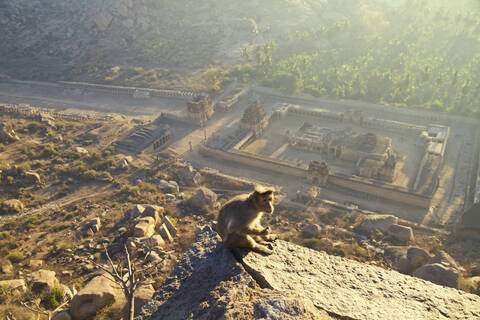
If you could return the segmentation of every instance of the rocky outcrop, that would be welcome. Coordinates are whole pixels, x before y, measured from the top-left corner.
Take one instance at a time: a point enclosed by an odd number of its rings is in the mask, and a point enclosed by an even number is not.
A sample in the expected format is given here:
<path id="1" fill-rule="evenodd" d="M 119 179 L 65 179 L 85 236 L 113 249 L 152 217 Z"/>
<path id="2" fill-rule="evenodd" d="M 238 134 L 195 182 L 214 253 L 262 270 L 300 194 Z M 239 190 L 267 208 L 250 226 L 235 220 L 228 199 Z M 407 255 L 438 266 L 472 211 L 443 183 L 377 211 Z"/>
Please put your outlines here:
<path id="1" fill-rule="evenodd" d="M 442 287 L 420 279 L 354 261 L 305 248 L 283 241 L 275 241 L 273 255 L 265 256 L 245 250 L 235 250 L 235 259 L 230 250 L 224 248 L 218 237 L 210 228 L 205 227 L 197 240 L 179 262 L 174 270 L 143 310 L 137 320 L 150 319 L 324 319 L 343 317 L 347 319 L 471 319 L 480 318 L 480 297 L 450 288 Z"/>
<path id="2" fill-rule="evenodd" d="M 89 232 L 98 233 L 101 227 L 101 221 L 99 217 L 96 217 L 91 219 L 84 225 L 84 231 L 88 233 Z"/>
<path id="3" fill-rule="evenodd" d="M 27 184 L 32 184 L 37 185 L 42 183 L 41 178 L 39 174 L 35 172 L 31 171 L 27 171 L 24 175 L 24 182 Z"/>

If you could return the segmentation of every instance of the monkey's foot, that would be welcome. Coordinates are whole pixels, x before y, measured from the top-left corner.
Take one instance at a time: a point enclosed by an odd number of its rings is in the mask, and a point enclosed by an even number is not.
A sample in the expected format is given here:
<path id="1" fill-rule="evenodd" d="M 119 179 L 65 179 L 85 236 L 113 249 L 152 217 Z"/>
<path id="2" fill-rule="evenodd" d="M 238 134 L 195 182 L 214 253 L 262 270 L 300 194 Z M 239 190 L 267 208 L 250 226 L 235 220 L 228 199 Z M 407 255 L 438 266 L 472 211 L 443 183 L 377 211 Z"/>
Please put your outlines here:
<path id="1" fill-rule="evenodd" d="M 278 239 L 278 236 L 275 234 L 269 234 L 267 235 L 266 235 L 263 237 L 265 241 L 269 241 L 272 242 Z"/>
<path id="2" fill-rule="evenodd" d="M 273 253 L 273 246 L 270 245 L 272 244 L 268 244 L 268 247 L 263 245 L 259 245 L 255 246 L 255 248 L 251 249 L 254 251 L 262 254 L 269 255 Z"/>

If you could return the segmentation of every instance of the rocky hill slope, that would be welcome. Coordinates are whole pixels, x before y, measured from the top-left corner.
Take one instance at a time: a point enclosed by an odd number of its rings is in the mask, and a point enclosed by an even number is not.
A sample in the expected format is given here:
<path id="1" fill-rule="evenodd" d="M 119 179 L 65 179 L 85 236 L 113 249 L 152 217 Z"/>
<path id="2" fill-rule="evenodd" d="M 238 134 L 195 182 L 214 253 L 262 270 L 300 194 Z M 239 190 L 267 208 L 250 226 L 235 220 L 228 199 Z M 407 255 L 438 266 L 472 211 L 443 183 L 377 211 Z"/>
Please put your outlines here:
<path id="1" fill-rule="evenodd" d="M 221 245 L 215 233 L 208 227 L 204 227 L 197 240 L 179 262 L 174 270 L 157 292 L 152 301 L 145 306 L 142 315 L 136 319 L 210 319 L 214 318 L 235 319 L 373 319 L 472 319 L 480 317 L 480 297 L 454 289 L 440 286 L 423 280 L 398 273 L 305 248 L 280 240 L 275 243 L 274 254 L 266 257 L 252 252 L 235 251 L 235 256 Z"/>
<path id="2" fill-rule="evenodd" d="M 211 64 L 240 61 L 241 48 L 274 39 L 279 41 L 290 32 L 308 30 L 320 24 L 332 23 L 358 11 L 358 5 L 353 1 L 306 1 L 272 0 L 264 1 L 252 0 L 239 2 L 204 0 L 200 1 L 186 0 L 175 1 L 153 0 L 91 0 L 87 1 L 61 0 L 49 0 L 43 1 L 20 0 L 16 1 L 0 1 L 0 44 L 0 57 L 0 72 L 16 78 L 53 79 L 73 79 L 106 80 L 102 78 L 95 79 L 93 75 L 116 66 L 127 66 L 141 68 L 156 68 L 152 80 L 176 73 L 184 74 Z M 135 71 L 131 71 L 125 78 L 136 77 Z"/>

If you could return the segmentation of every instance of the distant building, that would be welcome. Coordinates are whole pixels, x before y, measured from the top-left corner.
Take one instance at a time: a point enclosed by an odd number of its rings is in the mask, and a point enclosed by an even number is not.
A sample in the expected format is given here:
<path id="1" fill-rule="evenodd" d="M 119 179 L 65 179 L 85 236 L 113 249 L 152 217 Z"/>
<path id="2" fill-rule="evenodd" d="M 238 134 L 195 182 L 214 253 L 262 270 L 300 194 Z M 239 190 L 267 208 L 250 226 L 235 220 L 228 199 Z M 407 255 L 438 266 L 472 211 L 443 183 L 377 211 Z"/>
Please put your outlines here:
<path id="1" fill-rule="evenodd" d="M 471 239 L 480 240 L 480 203 L 475 203 L 472 207 L 464 212 L 460 220 L 456 226 L 456 234 L 457 238 L 466 239 L 464 238 Z"/>
<path id="2" fill-rule="evenodd" d="M 192 123 L 198 125 L 202 125 L 209 119 L 213 116 L 214 112 L 214 108 L 211 101 L 210 97 L 207 95 L 196 95 L 192 100 L 187 103 L 187 109 L 188 117 Z"/>
<path id="3" fill-rule="evenodd" d="M 262 104 L 258 100 L 246 109 L 242 118 L 240 122 L 240 128 L 245 129 L 249 129 L 253 131 L 256 135 L 260 135 L 268 124 L 268 119 Z"/>

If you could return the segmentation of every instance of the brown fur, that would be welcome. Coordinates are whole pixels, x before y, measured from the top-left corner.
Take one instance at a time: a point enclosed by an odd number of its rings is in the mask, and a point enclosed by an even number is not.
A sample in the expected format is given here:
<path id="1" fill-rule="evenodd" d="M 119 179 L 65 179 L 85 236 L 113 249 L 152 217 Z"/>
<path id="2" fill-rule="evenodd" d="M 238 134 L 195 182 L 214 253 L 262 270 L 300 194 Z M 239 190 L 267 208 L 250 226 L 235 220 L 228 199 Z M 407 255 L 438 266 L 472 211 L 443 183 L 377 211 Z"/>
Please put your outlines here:
<path id="1" fill-rule="evenodd" d="M 260 253 L 271 254 L 272 252 L 271 245 L 265 241 L 273 241 L 277 238 L 274 234 L 270 234 L 270 229 L 262 226 L 260 222 L 263 213 L 273 213 L 274 209 L 273 203 L 274 199 L 274 189 L 260 186 L 256 186 L 254 192 L 237 196 L 230 200 L 221 208 L 218 218 L 217 231 L 221 237 L 225 246 L 231 248 L 240 247 L 249 248 Z"/>

